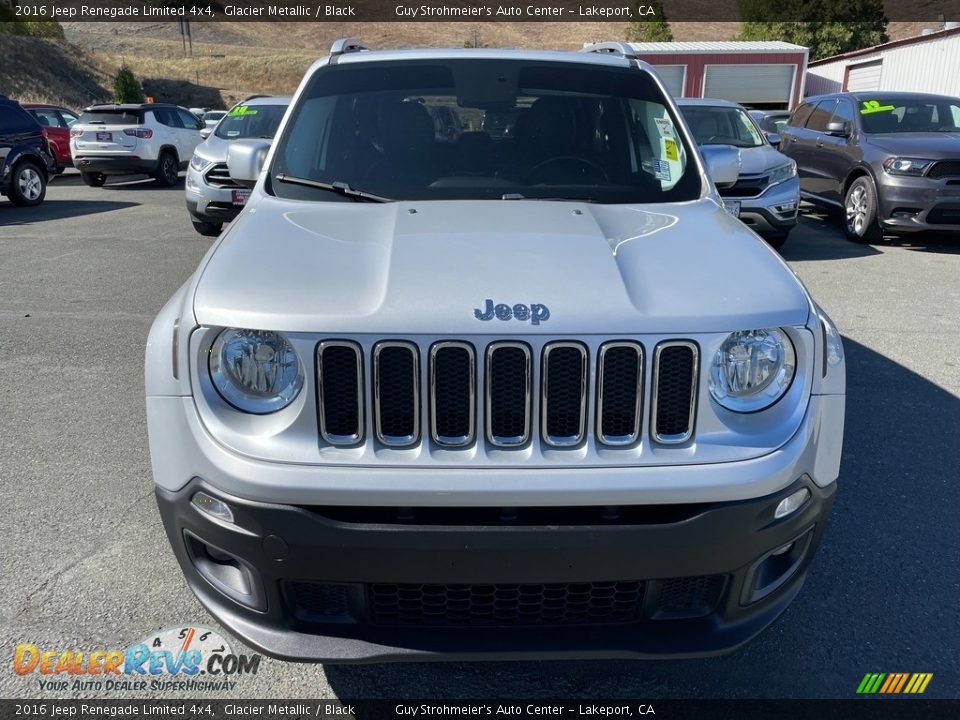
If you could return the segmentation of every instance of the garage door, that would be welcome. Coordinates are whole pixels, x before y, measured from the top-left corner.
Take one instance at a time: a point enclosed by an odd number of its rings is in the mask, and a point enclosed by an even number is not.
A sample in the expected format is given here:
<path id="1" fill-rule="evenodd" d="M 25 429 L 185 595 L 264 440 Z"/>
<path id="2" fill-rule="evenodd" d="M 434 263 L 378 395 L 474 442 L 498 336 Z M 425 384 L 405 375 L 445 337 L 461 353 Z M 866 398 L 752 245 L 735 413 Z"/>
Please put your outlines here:
<path id="1" fill-rule="evenodd" d="M 704 89 L 703 97 L 725 99 L 745 104 L 781 104 L 785 107 L 789 107 L 796 65 L 787 64 L 761 64 L 751 65 L 730 64 L 726 65 L 708 65 L 705 70 Z"/>
<path id="2" fill-rule="evenodd" d="M 864 91 L 874 91 L 880 89 L 880 85 L 882 66 L 882 61 L 878 60 L 871 62 L 848 66 L 848 73 L 844 89 L 851 92 Z"/>
<path id="3" fill-rule="evenodd" d="M 670 95 L 674 97 L 684 97 L 684 85 L 686 65 L 655 65 L 654 68 Z"/>

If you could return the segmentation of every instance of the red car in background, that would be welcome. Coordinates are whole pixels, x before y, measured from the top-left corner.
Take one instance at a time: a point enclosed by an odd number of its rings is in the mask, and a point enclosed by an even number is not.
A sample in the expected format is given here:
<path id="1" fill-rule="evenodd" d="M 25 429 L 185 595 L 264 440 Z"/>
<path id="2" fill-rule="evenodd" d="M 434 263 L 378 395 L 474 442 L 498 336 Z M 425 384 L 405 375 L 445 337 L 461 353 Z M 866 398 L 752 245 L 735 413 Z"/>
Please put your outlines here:
<path id="1" fill-rule="evenodd" d="M 78 116 L 74 111 L 59 106 L 34 103 L 21 103 L 22 107 L 26 110 L 37 120 L 50 147 L 51 152 L 56 162 L 56 170 L 59 174 L 64 168 L 73 166 L 70 145 L 70 126 L 77 120 Z"/>

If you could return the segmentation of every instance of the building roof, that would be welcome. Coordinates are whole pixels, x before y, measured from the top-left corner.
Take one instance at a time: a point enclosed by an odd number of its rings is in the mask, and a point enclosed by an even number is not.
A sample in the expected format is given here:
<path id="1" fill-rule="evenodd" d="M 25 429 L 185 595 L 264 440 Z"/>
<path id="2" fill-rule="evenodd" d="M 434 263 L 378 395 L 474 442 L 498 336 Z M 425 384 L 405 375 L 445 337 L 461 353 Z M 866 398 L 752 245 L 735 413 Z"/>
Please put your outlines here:
<path id="1" fill-rule="evenodd" d="M 631 47 L 639 53 L 650 54 L 696 53 L 764 53 L 807 52 L 806 47 L 781 41 L 685 41 L 683 42 L 650 42 L 630 43 Z"/>
<path id="2" fill-rule="evenodd" d="M 889 42 L 820 59 L 809 63 L 810 67 L 816 66 L 844 59 L 857 57 L 883 51 L 897 47 L 941 39 L 952 36 L 960 36 L 960 28 L 949 28 L 925 35 L 919 35 Z"/>

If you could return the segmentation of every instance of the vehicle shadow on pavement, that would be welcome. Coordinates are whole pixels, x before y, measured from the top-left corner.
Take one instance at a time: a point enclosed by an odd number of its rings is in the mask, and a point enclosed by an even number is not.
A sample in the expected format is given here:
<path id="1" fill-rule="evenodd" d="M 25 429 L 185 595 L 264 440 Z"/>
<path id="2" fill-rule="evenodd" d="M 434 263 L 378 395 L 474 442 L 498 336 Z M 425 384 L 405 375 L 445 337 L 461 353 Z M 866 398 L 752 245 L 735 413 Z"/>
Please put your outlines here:
<path id="1" fill-rule="evenodd" d="M 103 187 L 110 189 L 123 190 L 177 190 L 183 193 L 183 175 L 179 178 L 177 183 L 169 187 L 158 186 L 152 177 L 145 175 L 122 175 L 108 177 Z M 66 173 L 57 177 L 51 181 L 51 187 L 85 187 L 79 173 Z M 91 188 L 94 192 L 98 188 Z"/>
<path id="2" fill-rule="evenodd" d="M 0 226 L 6 226 L 27 225 L 39 222 L 83 216 L 107 212 L 132 207 L 137 207 L 141 203 L 116 201 L 59 200 L 53 199 L 47 199 L 40 205 L 32 207 L 16 207 L 12 205 L 0 203 Z"/>
<path id="3" fill-rule="evenodd" d="M 960 627 L 955 620 L 955 604 L 960 585 L 960 561 L 957 554 L 960 451 L 960 399 L 911 370 L 850 339 L 845 339 L 848 379 L 845 442 L 838 495 L 824 543 L 813 563 L 804 588 L 788 611 L 753 642 L 730 655 L 702 660 L 518 662 L 325 666 L 329 686 L 342 698 L 504 699 L 509 698 L 695 698 L 806 697 L 853 698 L 864 673 L 884 671 L 934 672 L 934 679 L 924 696 L 945 698 L 956 692 L 960 678 L 956 649 L 960 644 Z"/>
<path id="4" fill-rule="evenodd" d="M 838 221 L 821 208 L 804 206 L 800 215 L 799 225 L 792 233 L 780 252 L 783 258 L 791 261 L 814 260 L 838 260 L 858 258 L 881 254 L 882 250 L 875 248 L 870 245 L 854 243 L 847 240 Z"/>

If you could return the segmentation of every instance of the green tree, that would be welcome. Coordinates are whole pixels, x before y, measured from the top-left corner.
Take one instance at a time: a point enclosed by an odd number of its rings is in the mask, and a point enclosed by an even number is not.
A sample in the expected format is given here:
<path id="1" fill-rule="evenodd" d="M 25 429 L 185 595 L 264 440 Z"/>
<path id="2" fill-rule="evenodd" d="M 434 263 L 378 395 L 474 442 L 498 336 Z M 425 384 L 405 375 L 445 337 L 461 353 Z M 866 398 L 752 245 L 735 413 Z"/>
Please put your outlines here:
<path id="1" fill-rule="evenodd" d="M 626 34 L 626 39 L 631 42 L 652 42 L 661 41 L 668 42 L 674 40 L 661 3 L 657 0 L 635 0 L 633 7 L 633 12 L 636 19 L 629 22 Z M 656 15 L 638 15 L 641 5 L 652 8 Z"/>
<path id="2" fill-rule="evenodd" d="M 844 0 L 843 4 L 832 0 L 807 0 L 801 3 L 782 0 L 739 0 L 741 23 L 740 40 L 781 40 L 808 47 L 810 51 L 810 59 L 814 60 L 886 42 L 889 38 L 886 33 L 888 20 L 884 13 L 883 0 Z"/>
<path id="3" fill-rule="evenodd" d="M 129 67 L 125 64 L 120 67 L 115 77 L 113 85 L 115 103 L 140 103 L 144 102 L 144 95 L 140 84 Z"/>

